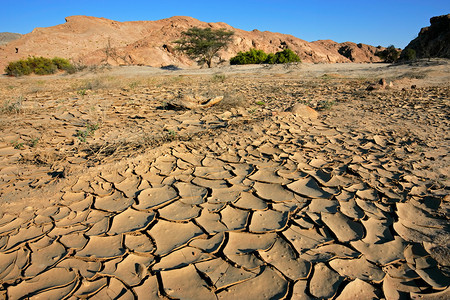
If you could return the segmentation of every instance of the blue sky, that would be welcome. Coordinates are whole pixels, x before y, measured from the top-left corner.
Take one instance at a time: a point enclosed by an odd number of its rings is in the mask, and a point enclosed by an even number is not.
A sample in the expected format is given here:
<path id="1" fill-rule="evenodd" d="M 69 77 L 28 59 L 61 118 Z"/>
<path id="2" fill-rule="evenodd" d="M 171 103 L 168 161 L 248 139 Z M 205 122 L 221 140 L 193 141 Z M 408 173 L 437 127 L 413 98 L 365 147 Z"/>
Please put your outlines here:
<path id="1" fill-rule="evenodd" d="M 419 29 L 428 25 L 431 17 L 450 13 L 450 0 L 379 0 L 371 1 L 359 0 L 335 1 L 327 0 L 272 1 L 266 0 L 217 1 L 211 0 L 204 1 L 158 0 L 137 1 L 101 0 L 0 0 L 0 32 L 30 33 L 35 27 L 48 27 L 64 23 L 65 16 L 84 15 L 107 18 L 118 21 L 157 20 L 178 15 L 193 17 L 206 22 L 224 22 L 236 28 L 247 30 L 257 29 L 290 34 L 308 41 L 323 39 L 331 39 L 338 42 L 348 41 L 373 45 L 404 47 L 418 35 Z"/>

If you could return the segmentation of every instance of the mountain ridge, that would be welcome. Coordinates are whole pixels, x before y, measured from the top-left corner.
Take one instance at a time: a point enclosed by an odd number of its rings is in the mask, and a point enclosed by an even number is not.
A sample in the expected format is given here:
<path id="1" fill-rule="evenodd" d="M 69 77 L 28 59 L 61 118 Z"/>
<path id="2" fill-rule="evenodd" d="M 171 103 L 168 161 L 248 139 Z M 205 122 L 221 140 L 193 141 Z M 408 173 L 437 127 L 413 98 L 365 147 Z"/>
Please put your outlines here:
<path id="1" fill-rule="evenodd" d="M 172 42 L 180 37 L 181 33 L 191 27 L 211 28 L 215 29 L 223 28 L 236 32 L 227 50 L 220 52 L 221 59 L 227 60 L 241 51 L 248 51 L 251 47 L 273 53 L 287 47 L 297 53 L 304 62 L 323 63 L 368 62 L 380 62 L 379 58 L 374 53 L 385 48 L 351 42 L 339 43 L 329 40 L 309 42 L 291 35 L 266 31 L 260 31 L 256 29 L 249 31 L 239 29 L 222 22 L 203 22 L 191 17 L 183 16 L 176 16 L 154 21 L 131 21 L 121 22 L 108 19 L 89 16 L 70 16 L 65 18 L 66 22 L 50 27 L 37 27 L 30 33 L 24 35 L 20 38 L 0 47 L 0 68 L 4 69 L 8 62 L 31 56 L 40 56 L 49 57 L 58 56 L 70 59 L 77 63 L 89 65 L 107 63 L 114 65 L 130 64 L 135 65 L 146 65 L 156 67 L 167 65 L 194 66 L 194 62 L 184 55 L 174 51 Z"/>

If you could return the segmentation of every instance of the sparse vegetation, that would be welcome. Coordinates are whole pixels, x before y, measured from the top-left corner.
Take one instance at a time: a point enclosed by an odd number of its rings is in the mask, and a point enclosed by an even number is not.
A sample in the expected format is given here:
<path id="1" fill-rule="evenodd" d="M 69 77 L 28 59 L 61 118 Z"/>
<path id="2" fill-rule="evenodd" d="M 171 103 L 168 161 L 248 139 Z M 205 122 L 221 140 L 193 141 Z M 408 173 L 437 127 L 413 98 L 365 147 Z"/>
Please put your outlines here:
<path id="1" fill-rule="evenodd" d="M 22 108 L 22 104 L 23 98 L 21 95 L 14 100 L 7 100 L 3 102 L 3 106 L 0 109 L 1 113 L 10 114 L 14 113 L 18 113 L 20 112 Z"/>
<path id="2" fill-rule="evenodd" d="M 230 58 L 230 64 L 233 65 L 256 64 L 282 64 L 296 62 L 301 62 L 301 61 L 297 54 L 291 50 L 287 48 L 274 54 L 273 53 L 267 54 L 262 50 L 251 49 L 246 52 L 240 52 L 234 57 Z"/>
<path id="3" fill-rule="evenodd" d="M 32 138 L 28 144 L 30 147 L 34 147 L 38 144 L 39 140 L 39 139 L 37 136 L 36 138 Z"/>
<path id="4" fill-rule="evenodd" d="M 408 48 L 403 50 L 400 56 L 400 59 L 406 61 L 412 61 L 416 60 L 416 51 L 414 49 Z"/>
<path id="5" fill-rule="evenodd" d="M 76 134 L 75 135 L 81 142 L 85 142 L 87 141 L 87 137 L 92 136 L 99 127 L 99 125 L 97 124 L 86 123 L 86 129 L 84 130 L 77 130 Z"/>
<path id="6" fill-rule="evenodd" d="M 376 52 L 375 55 L 379 57 L 384 60 L 384 61 L 389 63 L 393 63 L 397 61 L 400 55 L 400 51 L 393 45 L 388 46 L 385 50 Z"/>
<path id="7" fill-rule="evenodd" d="M 182 32 L 182 38 L 173 42 L 173 43 L 178 44 L 176 50 L 184 52 L 189 58 L 196 60 L 199 65 L 206 64 L 211 69 L 213 59 L 218 56 L 219 51 L 226 48 L 231 40 L 234 32 L 223 29 L 219 29 L 215 30 L 210 28 L 203 28 L 194 27 Z"/>
<path id="8" fill-rule="evenodd" d="M 19 150 L 23 149 L 24 145 L 24 143 L 23 142 L 13 141 L 10 143 L 13 145 L 14 149 L 18 149 Z"/>
<path id="9" fill-rule="evenodd" d="M 225 74 L 214 74 L 212 77 L 211 81 L 214 82 L 219 82 L 223 83 L 224 82 L 226 78 Z"/>
<path id="10" fill-rule="evenodd" d="M 317 104 L 316 110 L 328 110 L 332 108 L 336 103 L 334 100 L 320 100 Z"/>
<path id="11" fill-rule="evenodd" d="M 47 75 L 52 74 L 59 70 L 65 71 L 69 73 L 73 73 L 77 70 L 75 68 L 67 59 L 56 57 L 52 59 L 41 57 L 30 57 L 25 60 L 21 60 L 10 62 L 5 69 L 6 74 L 10 76 L 15 76 L 17 77 L 25 75 L 29 75 L 32 73 L 39 75 Z"/>

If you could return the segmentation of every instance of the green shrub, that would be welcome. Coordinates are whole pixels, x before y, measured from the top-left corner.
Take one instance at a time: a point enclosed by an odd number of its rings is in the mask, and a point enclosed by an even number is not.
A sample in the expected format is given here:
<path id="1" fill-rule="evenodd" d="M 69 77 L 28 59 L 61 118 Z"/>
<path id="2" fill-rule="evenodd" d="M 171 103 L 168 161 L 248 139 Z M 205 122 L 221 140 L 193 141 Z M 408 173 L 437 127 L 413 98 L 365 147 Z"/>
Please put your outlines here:
<path id="1" fill-rule="evenodd" d="M 300 62 L 300 59 L 296 53 L 289 49 L 285 49 L 281 51 L 274 54 L 267 54 L 262 50 L 251 49 L 246 52 L 240 52 L 234 57 L 230 58 L 230 64 L 233 65 L 256 64 L 266 63 L 267 64 L 281 64 L 293 62 Z"/>
<path id="2" fill-rule="evenodd" d="M 5 70 L 6 74 L 12 76 L 19 76 L 28 75 L 32 73 L 39 75 L 46 75 L 55 73 L 58 69 L 67 71 L 69 73 L 75 72 L 75 67 L 66 59 L 56 57 L 52 59 L 41 57 L 30 57 L 25 60 L 20 60 L 9 63 Z"/>
<path id="3" fill-rule="evenodd" d="M 31 68 L 33 72 L 34 73 L 38 75 L 46 75 L 55 73 L 58 69 L 51 59 L 42 57 L 31 57 L 27 59 L 27 61 Z"/>
<path id="4" fill-rule="evenodd" d="M 393 63 L 397 61 L 399 57 L 400 53 L 395 47 L 394 45 L 390 45 L 389 47 L 382 51 L 379 51 L 374 54 L 377 56 L 378 56 L 386 62 L 391 63 Z"/>
<path id="5" fill-rule="evenodd" d="M 5 71 L 7 75 L 19 77 L 19 76 L 28 75 L 32 73 L 31 67 L 28 64 L 26 60 L 17 60 L 19 61 L 10 62 L 6 68 L 5 67 Z"/>
<path id="6" fill-rule="evenodd" d="M 295 62 L 299 62 L 301 61 L 298 55 L 291 50 L 287 48 L 282 51 L 275 54 L 275 63 L 277 64 L 281 64 Z"/>
<path id="7" fill-rule="evenodd" d="M 274 64 L 276 63 L 276 59 L 275 54 L 271 53 L 269 54 L 268 54 L 267 58 L 265 62 L 265 63 L 270 64 Z"/>
<path id="8" fill-rule="evenodd" d="M 266 63 L 265 62 L 266 60 L 268 55 L 262 50 L 257 50 L 253 48 L 246 52 L 239 52 L 237 56 L 231 58 L 230 60 L 230 64 L 233 65 L 256 64 Z"/>
<path id="9" fill-rule="evenodd" d="M 408 61 L 412 61 L 416 60 L 416 52 L 415 50 L 411 48 L 406 48 L 401 54 L 401 59 L 404 60 Z"/>
<path id="10" fill-rule="evenodd" d="M 75 70 L 76 70 L 74 65 L 70 63 L 71 62 L 67 59 L 62 58 L 58 57 L 54 57 L 52 60 L 53 64 L 60 70 L 63 70 L 71 74 L 75 72 Z"/>

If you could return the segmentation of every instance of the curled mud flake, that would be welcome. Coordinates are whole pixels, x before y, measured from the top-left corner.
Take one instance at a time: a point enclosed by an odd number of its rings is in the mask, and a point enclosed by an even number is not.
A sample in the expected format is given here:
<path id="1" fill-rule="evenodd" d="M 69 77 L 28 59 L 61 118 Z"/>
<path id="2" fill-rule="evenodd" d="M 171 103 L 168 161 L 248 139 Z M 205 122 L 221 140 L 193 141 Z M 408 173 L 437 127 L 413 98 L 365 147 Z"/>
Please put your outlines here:
<path id="1" fill-rule="evenodd" d="M 154 240 L 156 244 L 156 248 L 155 255 L 164 255 L 187 244 L 194 238 L 203 234 L 203 231 L 197 226 L 193 223 L 190 222 L 186 223 L 178 223 L 170 222 L 163 220 L 159 220 L 148 232 L 148 233 Z"/>
<path id="2" fill-rule="evenodd" d="M 208 193 L 208 191 L 206 188 L 195 185 L 191 183 L 183 182 L 176 182 L 174 185 L 177 190 L 178 190 L 179 194 L 182 199 L 192 199 L 189 204 L 198 204 L 203 203 Z"/>
<path id="3" fill-rule="evenodd" d="M 184 267 L 190 264 L 212 259 L 215 257 L 207 253 L 206 253 L 199 249 L 187 246 L 177 250 L 176 250 L 161 258 L 161 260 L 153 266 L 152 265 L 152 270 L 158 271 L 167 270 Z"/>
<path id="4" fill-rule="evenodd" d="M 364 211 L 358 206 L 353 198 L 346 201 L 339 201 L 340 211 L 345 215 L 350 218 L 355 219 L 362 219 L 365 215 Z"/>
<path id="5" fill-rule="evenodd" d="M 202 178 L 212 180 L 230 179 L 234 176 L 230 171 L 225 169 L 221 167 L 196 167 L 193 175 Z"/>
<path id="6" fill-rule="evenodd" d="M 161 207 L 167 204 L 178 196 L 178 194 L 175 189 L 167 185 L 160 186 L 162 187 L 149 188 L 140 192 L 138 196 L 138 204 L 133 205 L 133 207 L 139 210 L 143 210 L 154 209 Z"/>
<path id="7" fill-rule="evenodd" d="M 238 185 L 233 185 L 232 187 L 219 189 L 213 189 L 212 193 L 210 197 L 208 197 L 208 202 L 216 203 L 221 202 L 230 203 L 234 202 L 240 197 L 241 193 L 250 190 L 247 187 Z"/>
<path id="8" fill-rule="evenodd" d="M 211 280 L 214 285 L 215 289 L 222 289 L 228 287 L 232 285 L 241 283 L 257 276 L 259 272 L 258 270 L 254 271 L 247 271 L 241 268 L 234 267 L 227 262 L 219 258 L 217 258 L 212 260 L 196 263 L 195 266 L 197 270 L 204 274 Z"/>
<path id="9" fill-rule="evenodd" d="M 220 219 L 223 224 L 229 229 L 227 230 L 242 230 L 246 228 L 250 213 L 249 211 L 235 208 L 230 206 L 226 206 L 225 208 L 220 211 L 221 218 Z"/>
<path id="10" fill-rule="evenodd" d="M 16 234 L 9 236 L 9 238 L 5 250 L 8 251 L 13 249 L 26 242 L 37 240 L 47 233 L 53 228 L 53 224 L 46 224 L 42 225 L 31 225 L 28 227 L 24 227 L 20 228 Z"/>
<path id="11" fill-rule="evenodd" d="M 76 252 L 76 256 L 84 258 L 97 259 L 107 259 L 116 257 L 121 256 L 125 253 L 125 249 L 122 246 L 122 235 L 116 235 L 114 236 L 91 236 L 86 246 L 81 250 Z M 107 247 L 104 245 L 108 245 Z"/>
<path id="12" fill-rule="evenodd" d="M 298 281 L 294 283 L 292 297 L 292 299 L 297 299 L 310 300 L 315 299 L 308 294 L 308 281 L 306 280 L 298 280 Z"/>
<path id="13" fill-rule="evenodd" d="M 291 181 L 282 177 L 278 176 L 276 170 L 264 168 L 260 169 L 250 176 L 248 178 L 252 180 L 266 183 L 285 184 L 289 183 Z"/>
<path id="14" fill-rule="evenodd" d="M 112 225 L 108 233 L 110 235 L 112 235 L 124 233 L 137 231 L 145 228 L 154 220 L 155 216 L 155 212 L 148 212 L 150 213 L 138 211 L 131 208 L 128 209 L 117 215 L 113 217 Z"/>
<path id="15" fill-rule="evenodd" d="M 271 210 L 266 210 L 264 211 L 257 211 L 253 213 L 249 229 L 250 232 L 259 233 L 279 231 L 284 229 L 287 225 L 289 214 L 288 212 L 282 212 Z"/>
<path id="16" fill-rule="evenodd" d="M 141 179 L 137 176 L 130 176 L 121 182 L 117 184 L 115 184 L 116 189 L 122 192 L 127 198 L 131 198 L 135 196 L 138 192 L 138 188 L 141 182 Z"/>
<path id="17" fill-rule="evenodd" d="M 156 276 L 148 276 L 143 282 L 140 286 L 133 287 L 133 289 L 137 297 L 137 299 L 162 299 L 164 298 L 159 295 L 158 281 Z"/>
<path id="18" fill-rule="evenodd" d="M 86 244 L 87 244 L 88 240 L 82 233 L 73 233 L 66 235 L 62 236 L 59 240 L 61 244 L 62 244 L 67 248 L 78 250 L 82 249 Z"/>
<path id="19" fill-rule="evenodd" d="M 257 234 L 250 233 L 244 232 L 235 232 L 233 231 L 228 233 L 229 236 L 228 241 L 223 250 L 224 254 L 234 254 L 238 255 L 247 254 L 256 251 L 260 250 L 265 251 L 269 249 L 275 243 L 277 235 L 275 233 Z"/>
<path id="20" fill-rule="evenodd" d="M 88 210 L 92 205 L 94 197 L 92 195 L 88 195 L 85 199 L 77 202 L 72 203 L 69 207 L 72 211 L 75 211 L 80 212 Z"/>
<path id="21" fill-rule="evenodd" d="M 329 262 L 330 267 L 336 271 L 342 276 L 352 278 L 357 278 L 361 280 L 374 282 L 378 283 L 382 281 L 385 275 L 385 274 L 381 268 L 367 261 L 364 257 L 361 257 L 357 259 L 335 259 Z"/>
<path id="22" fill-rule="evenodd" d="M 96 197 L 94 205 L 94 207 L 100 210 L 102 210 L 112 212 L 120 212 L 126 209 L 131 206 L 134 202 L 133 198 L 129 198 L 125 197 L 122 193 L 116 190 L 113 194 L 103 197 Z"/>
<path id="23" fill-rule="evenodd" d="M 349 243 L 358 251 L 365 255 L 367 260 L 377 264 L 384 265 L 400 261 L 400 260 L 404 259 L 404 254 L 405 242 L 400 236 L 395 236 L 394 240 L 383 243 L 377 244 L 368 244 L 362 241 L 354 241 Z"/>
<path id="24" fill-rule="evenodd" d="M 108 275 L 116 277 L 129 286 L 133 286 L 138 285 L 147 274 L 148 272 L 147 270 L 150 264 L 154 261 L 153 257 L 144 256 L 140 256 L 135 254 L 129 254 L 120 262 L 116 266 L 116 270 L 107 270 L 113 272 L 108 272 L 105 270 L 102 271 L 102 274 Z"/>
<path id="25" fill-rule="evenodd" d="M 228 229 L 225 224 L 220 221 L 221 217 L 222 216 L 218 213 L 211 212 L 207 209 L 203 209 L 200 216 L 196 218 L 196 222 L 206 230 L 208 234 L 213 234 L 228 231 Z"/>
<path id="26" fill-rule="evenodd" d="M 56 222 L 55 221 L 55 226 L 58 227 L 67 227 L 75 225 L 81 223 L 85 221 L 90 211 L 86 210 L 84 211 L 71 211 L 67 217 Z"/>
<path id="27" fill-rule="evenodd" d="M 303 254 L 299 256 L 313 263 L 318 262 L 325 262 L 337 258 L 351 259 L 361 257 L 361 253 L 357 252 L 346 246 L 338 244 L 329 244 L 325 245 L 312 249 L 308 250 Z"/>
<path id="28" fill-rule="evenodd" d="M 62 201 L 60 202 L 64 205 L 69 205 L 73 203 L 79 202 L 85 199 L 86 198 L 86 194 L 83 190 L 83 192 L 65 192 L 65 193 L 62 197 Z"/>
<path id="29" fill-rule="evenodd" d="M 196 185 L 214 190 L 217 189 L 221 189 L 228 188 L 228 185 L 226 181 L 224 180 L 212 180 L 206 179 L 199 177 L 195 177 L 192 181 L 192 183 Z"/>
<path id="30" fill-rule="evenodd" d="M 321 213 L 322 220 L 331 231 L 335 234 L 339 241 L 344 242 L 348 242 L 353 240 L 357 240 L 361 239 L 364 235 L 364 231 L 363 227 L 360 223 L 353 221 L 340 212 L 333 213 Z"/>
<path id="31" fill-rule="evenodd" d="M 80 298 L 88 298 L 93 295 L 108 284 L 107 279 L 108 278 L 102 277 L 93 281 L 89 281 L 84 279 L 82 279 L 81 283 L 77 290 L 73 293 L 73 296 Z"/>
<path id="32" fill-rule="evenodd" d="M 163 289 L 168 296 L 173 298 L 184 299 L 208 299 L 215 300 L 217 299 L 214 293 L 208 285 L 200 276 L 194 266 L 195 265 L 190 265 L 183 268 L 166 271 L 162 271 L 160 274 L 162 279 Z"/>
<path id="33" fill-rule="evenodd" d="M 162 208 L 158 209 L 159 217 L 172 221 L 188 221 L 197 217 L 200 215 L 201 208 L 197 206 L 183 203 L 180 200 L 173 202 Z"/>
<path id="34" fill-rule="evenodd" d="M 299 227 L 292 224 L 289 228 L 281 233 L 291 242 L 295 249 L 299 253 L 303 253 L 305 250 L 314 248 L 318 246 L 326 244 L 332 242 L 332 239 L 324 236 L 319 233 L 314 229 L 302 229 Z"/>
<path id="35" fill-rule="evenodd" d="M 77 278 L 76 273 L 68 270 L 64 268 L 53 268 L 43 273 L 42 273 L 31 279 L 23 281 L 17 285 L 9 287 L 7 291 L 10 299 L 21 299 L 47 291 L 53 289 L 64 287 L 69 285 L 74 282 Z"/>
<path id="36" fill-rule="evenodd" d="M 389 229 L 392 224 L 392 221 L 387 219 L 368 218 L 367 220 L 361 220 L 361 222 L 365 228 L 366 234 L 363 241 L 369 244 L 373 244 L 386 242 L 391 241 L 394 239 Z"/>
<path id="37" fill-rule="evenodd" d="M 29 267 L 25 270 L 24 275 L 27 277 L 31 277 L 35 276 L 43 271 L 48 268 L 54 265 L 66 254 L 66 250 L 63 245 L 56 241 L 54 241 L 49 245 L 40 249 L 32 249 L 31 258 L 31 263 Z"/>
<path id="38" fill-rule="evenodd" d="M 133 300 L 134 296 L 132 292 L 119 280 L 113 277 L 112 276 L 109 280 L 109 284 L 101 289 L 100 291 L 95 294 L 91 297 L 89 299 L 99 300 L 108 299 L 117 299 L 119 298 L 125 300 Z"/>
<path id="39" fill-rule="evenodd" d="M 234 206 L 244 209 L 253 210 L 266 210 L 268 207 L 267 202 L 254 195 L 250 192 L 242 192 L 239 199 L 235 202 L 234 201 Z"/>
<path id="40" fill-rule="evenodd" d="M 307 197 L 314 198 L 318 198 L 331 199 L 333 195 L 323 190 L 317 183 L 313 178 L 309 177 L 310 178 L 302 178 L 295 181 L 287 185 L 288 188 L 294 192 L 300 195 Z"/>
<path id="41" fill-rule="evenodd" d="M 256 182 L 253 187 L 255 190 L 257 195 L 263 199 L 272 201 L 277 202 L 281 202 L 286 201 L 293 200 L 295 199 L 294 194 L 290 191 L 284 188 L 282 185 L 278 184 L 270 184 L 266 183 Z"/>
<path id="42" fill-rule="evenodd" d="M 197 248 L 203 250 L 204 252 L 213 254 L 217 252 L 221 247 L 225 241 L 225 234 L 222 232 L 213 235 L 212 237 L 203 239 L 202 238 L 198 238 L 193 240 L 189 243 L 189 246 Z"/>
<path id="43" fill-rule="evenodd" d="M 147 254 L 152 253 L 156 249 L 153 243 L 150 238 L 143 234 L 126 234 L 124 240 L 125 247 L 132 251 L 138 253 L 143 254 Z"/>
<path id="44" fill-rule="evenodd" d="M 380 299 L 380 291 L 370 284 L 362 280 L 357 278 L 347 284 L 339 295 L 336 299 L 338 300 L 355 299 L 374 299 L 372 300 Z"/>
<path id="45" fill-rule="evenodd" d="M 285 240 L 281 238 L 277 238 L 277 239 L 273 246 L 269 250 L 265 251 L 258 251 L 259 254 L 264 261 L 274 266 L 287 277 L 294 281 L 300 279 L 306 279 L 311 271 L 311 263 L 301 258 L 297 258 L 295 251 L 290 244 L 288 244 Z"/>
<path id="46" fill-rule="evenodd" d="M 314 272 L 312 277 L 310 281 L 310 293 L 314 296 L 318 298 L 332 298 L 336 293 L 339 287 L 339 286 L 343 279 L 339 274 L 328 267 L 323 263 L 319 263 L 314 266 Z"/>
<path id="47" fill-rule="evenodd" d="M 278 272 L 267 266 L 261 267 L 261 273 L 257 276 L 251 279 L 235 285 L 231 286 L 217 294 L 217 299 L 281 299 L 287 296 L 288 290 L 288 282 Z"/>
<path id="48" fill-rule="evenodd" d="M 316 199 L 311 199 L 307 209 L 308 211 L 318 213 L 335 213 L 338 211 L 339 203 L 338 201 L 330 199 L 326 199 L 318 198 Z"/>

